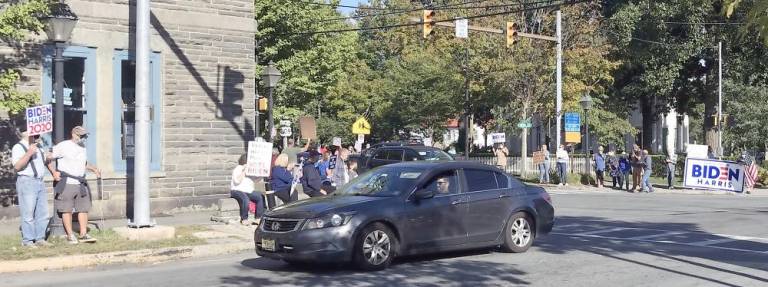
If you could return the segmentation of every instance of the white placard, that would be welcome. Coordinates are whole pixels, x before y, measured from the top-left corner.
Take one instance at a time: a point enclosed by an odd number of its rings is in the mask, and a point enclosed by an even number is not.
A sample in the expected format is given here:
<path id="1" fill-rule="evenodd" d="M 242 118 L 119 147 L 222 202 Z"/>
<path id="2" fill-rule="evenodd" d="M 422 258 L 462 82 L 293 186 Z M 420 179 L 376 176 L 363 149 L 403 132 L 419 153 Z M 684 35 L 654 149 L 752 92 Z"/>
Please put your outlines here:
<path id="1" fill-rule="evenodd" d="M 27 126 L 27 130 L 30 136 L 42 134 L 52 132 L 53 126 L 53 117 L 52 106 L 50 104 L 27 108 L 25 113 L 26 117 Z"/>
<path id="2" fill-rule="evenodd" d="M 688 144 L 687 147 L 687 153 L 686 158 L 708 159 L 708 146 L 704 145 Z"/>
<path id="3" fill-rule="evenodd" d="M 268 177 L 270 173 L 271 163 L 271 159 L 273 144 L 269 142 L 263 142 L 249 141 L 248 148 L 246 170 L 246 175 L 256 177 Z"/>
<path id="4" fill-rule="evenodd" d="M 468 38 L 468 20 L 466 19 L 458 19 L 456 20 L 455 21 L 455 36 L 458 38 Z"/>
<path id="5" fill-rule="evenodd" d="M 505 137 L 505 133 L 493 133 L 491 134 L 492 142 L 495 143 L 504 143 L 506 142 Z"/>
<path id="6" fill-rule="evenodd" d="M 684 184 L 687 187 L 724 190 L 738 192 L 743 192 L 745 183 L 745 167 L 735 162 L 705 159 L 701 159 L 687 158 L 685 167 Z"/>
<path id="7" fill-rule="evenodd" d="M 432 138 L 424 138 L 423 141 L 424 146 L 432 147 L 431 146 L 433 145 L 432 140 Z"/>
<path id="8" fill-rule="evenodd" d="M 342 143 L 341 138 L 337 137 L 333 137 L 332 142 L 333 146 L 336 146 L 341 147 Z"/>

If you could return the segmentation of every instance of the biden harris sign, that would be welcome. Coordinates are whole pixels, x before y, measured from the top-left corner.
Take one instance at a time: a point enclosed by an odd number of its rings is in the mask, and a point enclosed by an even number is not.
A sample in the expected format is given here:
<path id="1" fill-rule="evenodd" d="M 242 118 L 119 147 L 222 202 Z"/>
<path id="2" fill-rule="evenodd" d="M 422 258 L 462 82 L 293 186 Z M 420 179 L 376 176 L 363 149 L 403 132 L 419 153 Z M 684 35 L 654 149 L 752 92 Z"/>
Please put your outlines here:
<path id="1" fill-rule="evenodd" d="M 691 188 L 716 189 L 737 192 L 743 192 L 745 184 L 745 166 L 735 162 L 727 161 L 688 158 L 686 161 L 684 181 L 685 186 Z"/>

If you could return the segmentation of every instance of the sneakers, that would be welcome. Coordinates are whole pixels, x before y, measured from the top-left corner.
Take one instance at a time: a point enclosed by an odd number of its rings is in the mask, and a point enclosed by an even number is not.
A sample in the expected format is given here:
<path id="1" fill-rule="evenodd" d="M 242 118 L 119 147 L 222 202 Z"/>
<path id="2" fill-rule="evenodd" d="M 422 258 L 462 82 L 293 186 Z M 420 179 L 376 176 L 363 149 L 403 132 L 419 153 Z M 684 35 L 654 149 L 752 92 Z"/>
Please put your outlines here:
<path id="1" fill-rule="evenodd" d="M 94 243 L 98 240 L 88 235 L 90 234 L 85 234 L 85 235 L 80 237 L 79 240 L 80 242 L 89 243 Z"/>
<path id="2" fill-rule="evenodd" d="M 35 245 L 41 247 L 50 247 L 54 245 L 50 243 L 45 240 L 35 241 Z"/>
<path id="3" fill-rule="evenodd" d="M 36 249 L 39 247 L 32 242 L 24 242 L 23 244 L 22 242 L 22 247 L 28 248 L 31 249 Z"/>
<path id="4" fill-rule="evenodd" d="M 66 241 L 67 241 L 68 244 L 74 245 L 79 243 L 79 242 L 75 236 L 73 234 L 72 236 L 68 236 Z"/>

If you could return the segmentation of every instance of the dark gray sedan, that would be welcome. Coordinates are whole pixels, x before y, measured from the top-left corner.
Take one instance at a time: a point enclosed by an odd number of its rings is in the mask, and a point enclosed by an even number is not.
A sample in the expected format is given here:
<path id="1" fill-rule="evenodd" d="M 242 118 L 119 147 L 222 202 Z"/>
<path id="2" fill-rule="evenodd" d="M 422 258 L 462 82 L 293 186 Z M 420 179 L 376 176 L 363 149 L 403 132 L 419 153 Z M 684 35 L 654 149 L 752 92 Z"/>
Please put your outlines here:
<path id="1" fill-rule="evenodd" d="M 554 210 L 549 196 L 543 188 L 527 185 L 491 166 L 472 162 L 410 162 L 389 165 L 372 170 L 360 176 L 330 195 L 308 199 L 281 206 L 265 214 L 254 237 L 257 254 L 264 257 L 283 260 L 289 263 L 318 262 L 351 262 L 364 270 L 379 270 L 387 267 L 395 256 L 497 246 L 507 252 L 525 252 L 536 237 L 550 233 L 554 223 Z"/>

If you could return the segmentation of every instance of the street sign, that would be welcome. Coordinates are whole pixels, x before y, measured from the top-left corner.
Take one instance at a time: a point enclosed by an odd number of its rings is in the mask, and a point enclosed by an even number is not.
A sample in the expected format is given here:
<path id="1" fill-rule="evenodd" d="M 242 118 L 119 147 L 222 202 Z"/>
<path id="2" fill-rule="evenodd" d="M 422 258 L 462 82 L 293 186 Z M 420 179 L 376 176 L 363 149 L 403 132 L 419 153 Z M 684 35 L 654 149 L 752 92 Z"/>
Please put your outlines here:
<path id="1" fill-rule="evenodd" d="M 362 118 L 357 119 L 353 125 L 352 126 L 352 133 L 355 134 L 362 134 L 366 135 L 370 134 L 371 129 L 371 125 L 365 118 L 361 117 Z"/>
<path id="2" fill-rule="evenodd" d="M 292 136 L 292 131 L 291 127 L 287 126 L 284 126 L 280 128 L 280 136 L 283 137 L 288 137 Z"/>
<path id="3" fill-rule="evenodd" d="M 26 111 L 27 130 L 30 136 L 42 134 L 51 132 L 53 128 L 53 117 L 52 106 L 50 104 L 27 108 Z"/>
<path id="4" fill-rule="evenodd" d="M 468 20 L 466 19 L 456 19 L 455 22 L 455 36 L 458 38 L 468 38 Z"/>
<path id="5" fill-rule="evenodd" d="M 530 128 L 532 127 L 532 123 L 528 122 L 526 122 L 522 121 L 524 122 L 519 122 L 517 125 L 518 128 Z"/>
<path id="6" fill-rule="evenodd" d="M 577 143 L 581 142 L 581 134 L 578 132 L 565 132 L 565 142 L 570 143 Z"/>
<path id="7" fill-rule="evenodd" d="M 288 127 L 292 125 L 292 122 L 289 120 L 281 120 L 280 123 L 281 126 L 288 126 Z"/>
<path id="8" fill-rule="evenodd" d="M 566 132 L 580 132 L 580 114 L 574 112 L 564 113 L 564 127 Z"/>

